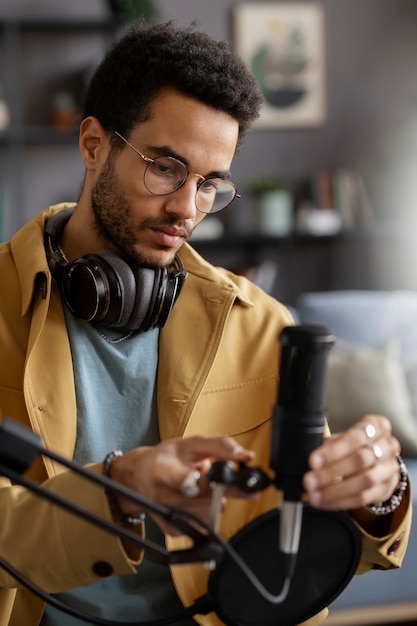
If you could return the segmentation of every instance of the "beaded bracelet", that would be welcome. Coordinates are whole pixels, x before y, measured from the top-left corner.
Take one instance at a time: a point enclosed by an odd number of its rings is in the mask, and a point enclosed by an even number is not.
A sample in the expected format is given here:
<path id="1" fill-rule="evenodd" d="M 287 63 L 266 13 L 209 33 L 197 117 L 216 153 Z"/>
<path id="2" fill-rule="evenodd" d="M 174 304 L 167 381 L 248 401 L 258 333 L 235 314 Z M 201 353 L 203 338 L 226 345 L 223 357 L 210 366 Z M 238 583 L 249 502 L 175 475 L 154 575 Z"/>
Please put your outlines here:
<path id="1" fill-rule="evenodd" d="M 398 453 L 397 458 L 400 468 L 400 483 L 390 499 L 386 501 L 373 503 L 366 506 L 365 508 L 372 513 L 378 516 L 388 515 L 396 510 L 400 504 L 404 493 L 408 484 L 408 474 L 406 466 L 401 456 Z"/>
<path id="2" fill-rule="evenodd" d="M 139 526 L 145 519 L 145 512 L 137 516 L 131 516 L 123 512 L 120 508 L 113 494 L 110 490 L 106 490 L 106 494 L 111 511 L 114 517 L 123 523 L 133 526 Z M 123 456 L 123 452 L 118 449 L 107 454 L 103 462 L 103 468 L 102 472 L 104 476 L 109 477 L 109 472 L 112 461 L 117 457 Z"/>

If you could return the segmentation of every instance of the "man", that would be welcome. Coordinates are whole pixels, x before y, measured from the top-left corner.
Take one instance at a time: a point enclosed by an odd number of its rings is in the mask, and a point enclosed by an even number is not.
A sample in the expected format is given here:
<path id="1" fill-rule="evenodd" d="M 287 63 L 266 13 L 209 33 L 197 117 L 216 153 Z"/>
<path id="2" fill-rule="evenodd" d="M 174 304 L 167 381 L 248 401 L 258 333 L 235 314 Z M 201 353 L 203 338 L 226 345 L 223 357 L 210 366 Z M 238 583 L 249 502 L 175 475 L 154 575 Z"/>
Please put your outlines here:
<path id="1" fill-rule="evenodd" d="M 233 156 L 258 113 L 261 99 L 253 78 L 227 46 L 191 29 L 177 29 L 171 24 L 154 26 L 136 25 L 115 45 L 98 68 L 87 91 L 80 131 L 80 149 L 86 175 L 78 203 L 48 208 L 0 248 L 0 405 L 2 416 L 10 416 L 40 434 L 47 447 L 91 467 L 159 504 L 182 507 L 208 521 L 211 491 L 205 476 L 214 460 L 254 463 L 269 471 L 271 408 L 276 400 L 279 353 L 278 334 L 293 321 L 288 310 L 243 278 L 207 264 L 186 242 L 207 213 L 227 207 L 237 193 L 229 178 Z M 0 555 L 35 583 L 70 606 L 119 621 L 153 619 L 178 611 L 181 602 L 187 606 L 205 592 L 208 573 L 203 563 L 172 568 L 173 586 L 168 568 L 143 559 L 141 551 L 2 479 Z M 368 415 L 350 430 L 329 439 L 311 454 L 303 484 L 309 504 L 322 509 L 348 509 L 364 533 L 361 569 L 398 567 L 404 554 L 410 523 L 408 491 L 400 480 L 399 446 L 385 417 Z M 110 496 L 46 458 L 35 461 L 28 474 L 54 492 L 67 496 L 98 514 L 160 541 L 166 531 L 170 547 L 187 543 L 163 518 L 149 514 L 126 498 Z M 12 576 L 0 570 L 1 626 L 76 624 L 76 620 L 49 607 L 21 587 Z M 271 487 L 254 497 L 230 491 L 221 520 L 221 534 L 226 538 L 279 503 L 279 493 Z M 392 507 L 382 506 L 377 516 L 366 505 L 390 500 L 395 491 L 399 496 Z M 204 625 L 221 623 L 213 613 L 195 618 Z M 307 623 L 318 624 L 325 618 L 325 609 Z"/>

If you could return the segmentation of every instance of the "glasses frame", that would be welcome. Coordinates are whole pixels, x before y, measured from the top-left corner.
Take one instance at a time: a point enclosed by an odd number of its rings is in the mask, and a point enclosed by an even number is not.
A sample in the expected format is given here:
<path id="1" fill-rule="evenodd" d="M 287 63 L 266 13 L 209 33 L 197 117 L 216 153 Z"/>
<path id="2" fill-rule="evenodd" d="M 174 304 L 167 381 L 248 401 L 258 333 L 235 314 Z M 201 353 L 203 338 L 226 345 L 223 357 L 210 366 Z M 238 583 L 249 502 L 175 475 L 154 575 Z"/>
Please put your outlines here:
<path id="1" fill-rule="evenodd" d="M 197 204 L 197 196 L 202 184 L 207 181 L 218 179 L 220 177 L 210 177 L 206 178 L 201 175 L 189 171 L 186 165 L 178 159 L 172 156 L 167 155 L 163 158 L 168 158 L 182 166 L 185 171 L 185 177 L 176 188 L 171 191 L 162 193 L 156 193 L 149 188 L 146 182 L 146 174 L 150 165 L 154 163 L 156 159 L 149 157 L 145 155 L 122 135 L 117 131 L 113 129 L 112 132 L 146 162 L 146 166 L 143 176 L 143 181 L 146 188 L 152 195 L 159 196 L 166 196 L 176 192 L 184 185 L 190 175 L 198 177 L 200 179 L 197 184 L 195 198 L 195 206 L 198 211 L 206 215 L 218 213 L 226 208 L 237 198 L 241 198 L 234 183 L 227 179 L 223 179 L 234 189 L 235 194 L 231 200 L 223 207 L 214 211 L 204 211 L 199 208 Z"/>

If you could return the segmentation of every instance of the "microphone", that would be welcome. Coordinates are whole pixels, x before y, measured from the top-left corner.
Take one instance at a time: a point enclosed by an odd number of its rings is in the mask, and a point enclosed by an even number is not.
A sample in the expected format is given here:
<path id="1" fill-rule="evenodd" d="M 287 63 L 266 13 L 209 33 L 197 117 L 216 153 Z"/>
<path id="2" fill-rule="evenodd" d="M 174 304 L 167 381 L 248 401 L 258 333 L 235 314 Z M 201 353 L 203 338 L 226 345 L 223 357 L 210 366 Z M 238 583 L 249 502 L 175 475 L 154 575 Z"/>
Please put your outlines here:
<path id="1" fill-rule="evenodd" d="M 267 512 L 253 520 L 232 537 L 228 542 L 251 572 L 251 580 L 243 575 L 243 567 L 237 567 L 237 559 L 224 558 L 210 574 L 207 595 L 219 618 L 229 626 L 270 626 L 276 624 L 291 626 L 305 621 L 329 605 L 343 590 L 356 572 L 361 554 L 361 535 L 353 521 L 345 512 L 320 510 L 303 503 L 302 477 L 308 469 L 308 455 L 322 442 L 325 422 L 323 404 L 328 352 L 335 340 L 326 327 L 305 325 L 284 328 L 279 337 L 282 346 L 279 393 L 272 412 L 272 428 L 270 466 L 275 473 L 270 482 L 283 492 L 282 506 Z"/>
<path id="2" fill-rule="evenodd" d="M 303 514 L 302 489 L 302 477 L 308 469 L 307 460 L 309 455 L 322 441 L 325 420 L 323 404 L 328 352 L 335 340 L 326 327 L 317 325 L 304 325 L 284 328 L 279 337 L 282 347 L 278 401 L 274 408 L 273 417 L 270 466 L 275 472 L 274 483 L 283 493 L 283 501 L 281 507 L 279 536 L 279 546 L 287 576 L 292 577 L 296 563 L 300 540 Z"/>

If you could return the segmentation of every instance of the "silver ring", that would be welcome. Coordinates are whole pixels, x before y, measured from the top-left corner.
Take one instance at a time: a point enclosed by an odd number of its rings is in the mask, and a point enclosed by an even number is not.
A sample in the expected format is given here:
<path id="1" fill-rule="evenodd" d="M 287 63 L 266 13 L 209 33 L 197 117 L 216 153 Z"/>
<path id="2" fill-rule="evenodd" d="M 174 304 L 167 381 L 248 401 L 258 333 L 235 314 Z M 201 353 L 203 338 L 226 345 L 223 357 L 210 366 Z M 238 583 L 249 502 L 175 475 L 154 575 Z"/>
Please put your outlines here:
<path id="1" fill-rule="evenodd" d="M 374 439 L 376 435 L 376 430 L 373 424 L 367 423 L 359 423 L 358 426 L 364 430 L 367 438 L 368 440 L 367 444 L 368 443 Z"/>
<path id="2" fill-rule="evenodd" d="M 381 448 L 378 444 L 374 444 L 370 439 L 367 443 L 368 447 L 370 447 L 372 450 L 375 457 L 376 462 L 377 461 L 381 458 L 383 453 Z"/>
<path id="3" fill-rule="evenodd" d="M 381 448 L 378 444 L 374 443 L 374 439 L 376 435 L 376 430 L 373 424 L 369 423 L 359 423 L 356 425 L 364 430 L 367 438 L 365 445 L 370 448 L 373 452 L 376 462 L 381 458 L 383 453 Z"/>
<path id="4" fill-rule="evenodd" d="M 199 481 L 201 475 L 198 470 L 191 470 L 186 476 L 180 485 L 179 489 L 183 495 L 190 498 L 194 498 L 200 494 L 200 488 L 198 484 L 198 479 Z"/>

